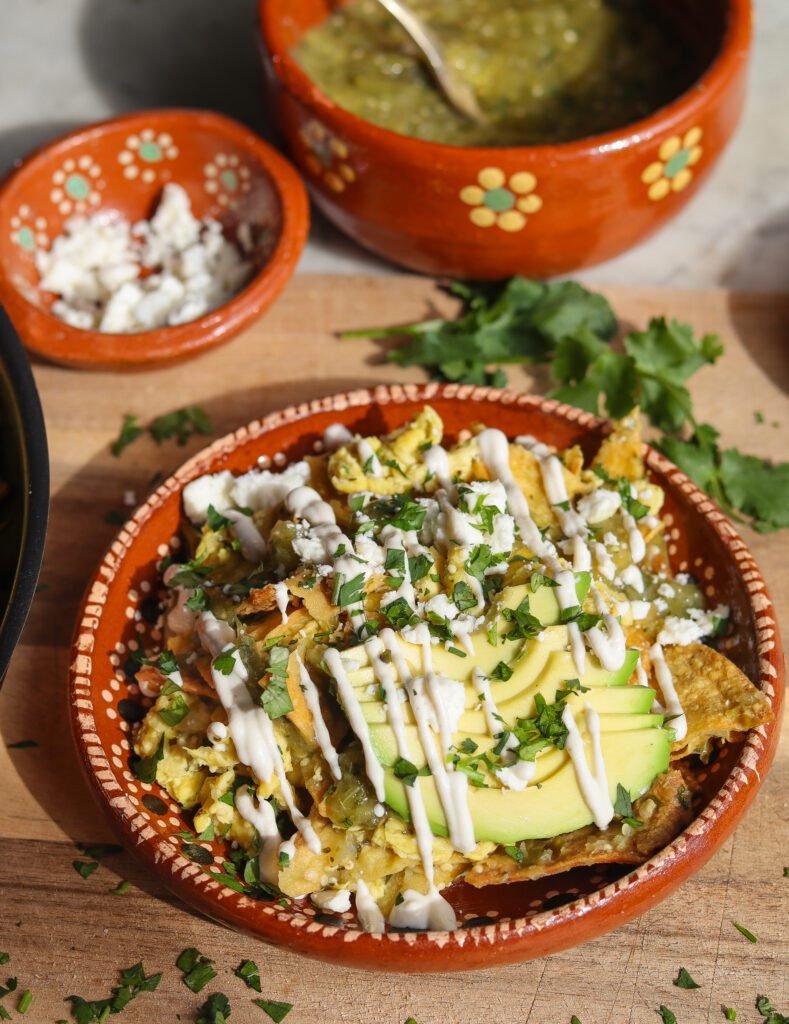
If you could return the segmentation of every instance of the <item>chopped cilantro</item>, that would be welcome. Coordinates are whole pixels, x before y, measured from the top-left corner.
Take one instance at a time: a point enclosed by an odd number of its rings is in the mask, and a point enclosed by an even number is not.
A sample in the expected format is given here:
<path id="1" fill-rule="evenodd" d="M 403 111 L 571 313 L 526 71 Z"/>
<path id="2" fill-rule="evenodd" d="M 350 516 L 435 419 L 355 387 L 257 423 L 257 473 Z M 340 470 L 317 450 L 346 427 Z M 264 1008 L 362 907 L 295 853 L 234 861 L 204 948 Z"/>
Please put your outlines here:
<path id="1" fill-rule="evenodd" d="M 789 878 L 789 866 L 785 866 L 783 869 L 783 877 L 785 878 Z"/>
<path id="2" fill-rule="evenodd" d="M 384 567 L 386 571 L 390 571 L 398 573 L 401 577 L 405 574 L 405 563 L 406 555 L 404 549 L 392 548 L 387 548 L 385 563 Z"/>
<path id="3" fill-rule="evenodd" d="M 469 754 L 473 754 L 478 748 L 478 744 L 468 736 L 461 743 L 459 749 L 462 753 Z"/>
<path id="4" fill-rule="evenodd" d="M 124 418 L 118 437 L 111 445 L 111 452 L 116 458 L 120 456 L 124 450 L 144 433 L 143 427 L 139 425 L 137 415 L 126 414 Z"/>
<path id="5" fill-rule="evenodd" d="M 110 996 L 102 1000 L 90 1001 L 76 995 L 67 996 L 65 1000 L 71 1003 L 71 1013 L 77 1024 L 100 1024 L 111 1014 L 118 1014 L 135 998 L 142 992 L 152 992 L 156 990 L 162 977 L 161 973 L 146 976 L 142 961 L 131 967 L 120 971 L 120 984 L 112 988 Z"/>
<path id="6" fill-rule="evenodd" d="M 164 748 L 165 740 L 163 735 L 158 745 L 153 754 L 147 757 L 140 758 L 135 755 L 131 760 L 132 769 L 136 776 L 141 782 L 150 783 L 156 782 L 157 768 L 164 755 Z"/>
<path id="7" fill-rule="evenodd" d="M 6 952 L 0 952 L 0 965 L 5 965 L 11 960 L 10 953 Z"/>
<path id="8" fill-rule="evenodd" d="M 85 861 L 73 860 L 72 865 L 77 872 L 85 880 L 99 868 L 99 863 L 96 861 Z"/>
<path id="9" fill-rule="evenodd" d="M 363 494 L 354 494 L 349 499 L 349 507 L 351 511 L 355 513 L 360 511 L 364 508 L 366 501 L 366 496 Z"/>
<path id="10" fill-rule="evenodd" d="M 18 1002 L 17 1009 L 18 1013 L 22 1015 L 26 1014 L 32 1002 L 32 992 L 28 989 L 23 992 L 20 997 Z"/>
<path id="11" fill-rule="evenodd" d="M 179 587 L 194 588 L 201 586 L 211 574 L 213 567 L 203 565 L 201 560 L 197 559 L 180 565 L 174 574 L 168 578 L 167 586 L 171 588 Z"/>
<path id="12" fill-rule="evenodd" d="M 661 1005 L 658 1011 L 664 1024 L 677 1024 L 677 1019 L 674 1013 L 669 1008 L 664 1005 Z"/>
<path id="13" fill-rule="evenodd" d="M 180 446 L 185 445 L 189 438 L 196 434 L 210 436 L 214 430 L 213 422 L 200 406 L 187 406 L 156 417 L 149 425 L 148 430 L 156 443 L 160 444 L 167 440 L 175 439 Z"/>
<path id="14" fill-rule="evenodd" d="M 168 706 L 158 710 L 158 715 L 167 725 L 172 727 L 178 725 L 189 713 L 190 709 L 182 693 L 177 692 L 173 697 Z"/>
<path id="15" fill-rule="evenodd" d="M 250 960 L 245 960 L 235 969 L 234 974 L 243 980 L 248 987 L 259 993 L 261 992 L 261 986 L 259 969 L 256 963 Z"/>
<path id="16" fill-rule="evenodd" d="M 572 1015 L 570 1020 L 570 1024 L 581 1024 L 580 1020 L 576 1015 Z"/>
<path id="17" fill-rule="evenodd" d="M 519 865 L 523 864 L 525 857 L 524 849 L 519 845 L 508 845 L 503 847 L 504 852 L 518 863 Z"/>
<path id="18" fill-rule="evenodd" d="M 212 504 L 209 504 L 207 508 L 207 524 L 212 531 L 218 531 L 230 526 L 230 520 L 218 512 Z"/>
<path id="19" fill-rule="evenodd" d="M 629 793 L 621 783 L 617 783 L 616 797 L 614 803 L 614 811 L 622 820 L 626 824 L 633 828 L 639 828 L 643 827 L 643 823 L 633 814 L 632 802 Z"/>
<path id="20" fill-rule="evenodd" d="M 408 557 L 409 574 L 412 583 L 417 583 L 426 577 L 433 564 L 432 558 L 424 554 Z"/>
<path id="21" fill-rule="evenodd" d="M 227 1024 L 227 1020 L 231 1014 L 231 1007 L 228 999 L 223 993 L 215 993 L 210 995 L 206 1001 L 199 1008 L 196 1024 Z"/>
<path id="22" fill-rule="evenodd" d="M 450 646 L 447 648 L 447 652 L 457 657 L 463 658 L 467 657 L 467 653 L 454 646 Z"/>
<path id="23" fill-rule="evenodd" d="M 206 593 L 202 588 L 197 588 L 185 603 L 186 608 L 191 611 L 198 613 L 204 611 L 208 606 L 208 601 Z"/>
<path id="24" fill-rule="evenodd" d="M 118 884 L 110 890 L 110 893 L 120 895 L 126 893 L 131 886 L 131 883 L 127 880 L 123 879 L 118 882 Z"/>
<path id="25" fill-rule="evenodd" d="M 332 603 L 339 607 L 344 607 L 358 603 L 364 599 L 364 590 L 365 576 L 363 572 L 347 582 L 344 576 L 340 573 L 335 578 L 332 596 Z"/>
<path id="26" fill-rule="evenodd" d="M 236 661 L 235 656 L 238 649 L 236 646 L 231 646 L 219 654 L 212 663 L 212 668 L 223 675 L 226 676 L 230 675 L 236 668 Z"/>
<path id="27" fill-rule="evenodd" d="M 286 647 L 274 646 L 269 649 L 269 664 L 268 669 L 270 677 L 269 682 L 260 699 L 261 704 L 271 719 L 275 719 L 288 714 L 294 709 L 287 685 L 287 673 L 290 654 Z"/>
<path id="28" fill-rule="evenodd" d="M 494 621 L 488 628 L 486 632 L 487 641 L 490 646 L 496 647 L 498 643 L 498 629 L 497 625 Z"/>
<path id="29" fill-rule="evenodd" d="M 293 1004 L 289 1003 L 263 999 L 254 999 L 254 1004 L 264 1011 L 275 1024 L 279 1024 L 293 1008 Z"/>
<path id="30" fill-rule="evenodd" d="M 199 993 L 206 984 L 216 976 L 216 972 L 213 968 L 213 961 L 202 955 L 195 947 L 190 947 L 183 950 L 176 960 L 176 966 L 183 973 L 182 981 L 193 993 Z"/>
<path id="31" fill-rule="evenodd" d="M 419 504 L 411 499 L 407 499 L 399 510 L 389 521 L 389 525 L 405 531 L 419 531 L 423 526 L 427 510 L 425 506 Z"/>
<path id="32" fill-rule="evenodd" d="M 562 699 L 549 706 L 540 693 L 535 695 L 536 715 L 528 719 L 518 719 L 512 731 L 518 742 L 518 755 L 521 760 L 533 761 L 539 752 L 551 745 L 563 750 L 569 733 L 562 719 L 565 704 Z"/>
<path id="33" fill-rule="evenodd" d="M 763 995 L 758 995 L 755 1003 L 757 1011 L 764 1019 L 762 1024 L 789 1024 L 789 1016 L 783 1014 L 776 1010 L 772 1004 L 769 998 Z"/>
<path id="34" fill-rule="evenodd" d="M 278 855 L 278 866 L 283 869 L 289 868 L 290 863 L 290 855 L 284 851 L 280 851 Z"/>
<path id="35" fill-rule="evenodd" d="M 686 969 L 682 967 L 673 983 L 676 987 L 688 990 L 697 989 L 701 987 L 692 977 Z"/>
<path id="36" fill-rule="evenodd" d="M 477 606 L 478 602 L 470 586 L 464 581 L 459 581 L 454 586 L 452 596 L 452 601 L 461 612 L 466 611 Z"/>
<path id="37" fill-rule="evenodd" d="M 737 1012 L 735 1008 L 731 1007 L 723 1007 L 724 1018 L 728 1021 L 735 1021 L 737 1017 Z"/>
<path id="38" fill-rule="evenodd" d="M 408 603 L 404 597 L 400 597 L 386 604 L 381 606 L 381 612 L 394 629 L 401 629 L 411 624 L 415 620 L 416 616 L 414 610 Z"/>
<path id="39" fill-rule="evenodd" d="M 751 943 L 757 943 L 758 939 L 756 935 L 750 931 L 744 926 L 736 922 L 732 921 L 733 926 Z"/>
<path id="40" fill-rule="evenodd" d="M 0 1021 L 8 1021 L 12 1020 L 10 1013 L 0 1004 Z M 69 1023 L 64 1021 L 62 1022 L 57 1022 L 57 1024 L 67 1024 Z"/>
<path id="41" fill-rule="evenodd" d="M 426 766 L 418 770 L 415 765 L 405 758 L 399 757 L 395 762 L 393 768 L 395 777 L 401 780 L 406 786 L 413 786 L 418 776 L 427 776 L 431 774 L 429 768 Z"/>
<path id="42" fill-rule="evenodd" d="M 505 661 L 500 661 L 496 666 L 491 673 L 491 678 L 498 680 L 505 681 L 509 680 L 512 676 L 513 672 L 509 665 Z"/>
<path id="43" fill-rule="evenodd" d="M 560 624 L 566 624 L 575 623 L 582 633 L 600 624 L 601 618 L 599 615 L 584 612 L 578 604 L 565 609 L 560 609 L 559 620 Z"/>
<path id="44" fill-rule="evenodd" d="M 529 581 L 529 586 L 532 593 L 536 593 L 543 586 L 554 588 L 558 587 L 558 583 L 552 578 L 542 573 L 536 571 L 531 574 Z"/>
<path id="45" fill-rule="evenodd" d="M 529 599 L 527 594 L 516 609 L 504 608 L 502 614 L 505 620 L 513 625 L 506 635 L 506 640 L 527 639 L 536 636 L 542 629 L 542 625 L 536 617 L 530 613 Z"/>

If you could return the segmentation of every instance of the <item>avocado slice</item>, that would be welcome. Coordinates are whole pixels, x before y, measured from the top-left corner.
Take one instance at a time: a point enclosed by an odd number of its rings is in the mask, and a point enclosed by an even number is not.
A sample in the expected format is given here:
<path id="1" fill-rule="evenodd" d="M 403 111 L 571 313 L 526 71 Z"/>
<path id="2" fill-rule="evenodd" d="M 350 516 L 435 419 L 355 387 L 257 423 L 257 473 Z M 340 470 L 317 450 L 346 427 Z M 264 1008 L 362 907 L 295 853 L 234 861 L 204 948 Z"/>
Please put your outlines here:
<path id="1" fill-rule="evenodd" d="M 465 739 L 474 742 L 474 755 L 481 755 L 498 745 L 498 738 L 491 736 L 473 679 L 475 668 L 488 677 L 491 696 L 505 724 L 535 715 L 538 695 L 550 706 L 568 681 L 579 677 L 569 646 L 568 628 L 558 624 L 560 612 L 554 588 L 542 586 L 534 595 L 526 584 L 503 589 L 486 622 L 470 636 L 468 657 L 460 657 L 439 644 L 430 649 L 434 672 L 465 684 L 464 710 L 452 742 L 459 751 Z M 594 762 L 583 709 L 588 705 L 600 715 L 601 745 L 612 802 L 620 783 L 636 800 L 668 766 L 672 733 L 663 727 L 663 716 L 650 713 L 656 693 L 648 687 L 628 686 L 640 653 L 631 649 L 618 672 L 607 672 L 592 653 L 587 651 L 585 668 L 579 680 L 582 691 L 566 696 L 584 740 L 589 765 Z M 549 747 L 537 754 L 532 782 L 522 791 L 501 788 L 494 776 L 486 776 L 487 787 L 468 786 L 468 798 L 476 839 L 507 844 L 530 838 L 548 838 L 588 825 L 593 819 L 577 781 L 575 768 L 567 751 Z M 393 773 L 399 754 L 378 684 L 363 644 L 341 654 L 370 731 L 371 744 L 385 771 L 386 802 L 407 821 L 410 815 L 405 784 Z M 545 626 L 538 637 L 512 641 L 505 639 L 508 626 L 502 614 L 503 608 L 516 608 L 528 596 L 530 612 Z M 433 834 L 447 835 L 446 822 L 433 778 L 421 775 L 417 780 Z M 401 703 L 410 760 L 418 770 L 427 764 L 410 704 Z M 401 650 L 414 676 L 423 674 L 422 648 L 401 640 Z M 576 592 L 582 605 L 591 581 L 588 572 L 576 574 Z M 502 661 L 510 672 L 506 671 L 496 670 Z M 494 633 L 488 629 L 492 621 L 498 626 Z"/>
<path id="2" fill-rule="evenodd" d="M 578 785 L 573 764 L 566 752 L 553 750 L 545 756 L 561 762 L 554 772 L 541 780 L 537 776 L 530 785 L 520 792 L 502 789 L 468 787 L 469 806 L 477 841 L 487 840 L 501 844 L 512 844 L 525 839 L 554 837 L 589 825 L 594 820 Z M 617 784 L 621 783 L 633 800 L 637 799 L 668 766 L 671 743 L 670 732 L 660 727 L 626 731 L 602 731 L 601 742 L 611 801 L 615 800 Z M 443 809 L 432 777 L 419 777 L 414 784 L 419 786 L 433 834 L 441 836 L 448 835 Z M 405 785 L 388 769 L 385 774 L 386 801 L 393 810 L 408 821 L 409 815 Z M 579 716 L 579 726 L 585 739 L 587 760 L 593 764 L 591 744 Z M 542 754 L 537 760 L 538 765 L 543 759 Z"/>

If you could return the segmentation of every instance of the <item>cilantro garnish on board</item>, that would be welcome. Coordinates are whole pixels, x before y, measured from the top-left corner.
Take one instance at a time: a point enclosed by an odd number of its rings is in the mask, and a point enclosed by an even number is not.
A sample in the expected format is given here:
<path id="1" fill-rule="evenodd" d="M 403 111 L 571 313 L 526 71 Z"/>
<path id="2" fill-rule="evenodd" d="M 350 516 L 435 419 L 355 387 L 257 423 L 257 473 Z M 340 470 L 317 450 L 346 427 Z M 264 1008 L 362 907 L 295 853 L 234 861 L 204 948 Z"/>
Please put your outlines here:
<path id="1" fill-rule="evenodd" d="M 141 961 L 131 967 L 120 971 L 120 984 L 113 988 L 109 997 L 99 1000 L 87 1000 L 77 995 L 66 996 L 66 1001 L 71 1003 L 71 1015 L 78 1024 L 92 1024 L 105 1021 L 108 1015 L 120 1013 L 129 1003 L 141 993 L 155 991 L 162 977 L 161 973 L 146 975 Z"/>
<path id="2" fill-rule="evenodd" d="M 146 426 L 140 424 L 138 415 L 125 414 L 117 439 L 111 445 L 111 452 L 117 459 L 130 444 L 137 440 L 147 432 L 156 444 L 160 445 L 165 441 L 174 439 L 181 447 L 194 435 L 210 436 L 214 431 L 213 421 L 200 406 L 188 406 L 161 415 L 155 418 Z"/>
<path id="3" fill-rule="evenodd" d="M 759 531 L 767 532 L 789 526 L 789 463 L 774 463 L 718 444 L 718 430 L 696 418 L 686 382 L 699 370 L 717 362 L 724 350 L 719 338 L 709 334 L 697 339 L 691 327 L 663 317 L 653 318 L 644 331 L 631 331 L 615 344 L 618 322 L 606 299 L 574 282 L 538 282 L 518 277 L 496 284 L 450 284 L 448 291 L 462 301 L 458 316 L 387 328 L 346 332 L 341 337 L 403 338 L 405 343 L 386 352 L 388 360 L 402 366 L 422 365 L 432 378 L 481 385 L 506 385 L 503 364 L 547 364 L 555 385 L 549 396 L 598 414 L 621 418 L 638 407 L 659 434 L 657 446 L 730 514 L 741 517 Z"/>

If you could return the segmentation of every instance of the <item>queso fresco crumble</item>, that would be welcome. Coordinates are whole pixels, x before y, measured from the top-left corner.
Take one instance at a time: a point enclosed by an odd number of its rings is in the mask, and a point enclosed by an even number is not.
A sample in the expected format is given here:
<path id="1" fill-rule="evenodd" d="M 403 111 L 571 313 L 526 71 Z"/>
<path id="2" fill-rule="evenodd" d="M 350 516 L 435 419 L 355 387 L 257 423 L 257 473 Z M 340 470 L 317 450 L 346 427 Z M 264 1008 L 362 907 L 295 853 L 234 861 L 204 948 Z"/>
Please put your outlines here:
<path id="1" fill-rule="evenodd" d="M 51 312 L 70 326 L 110 333 L 134 333 L 192 321 L 230 300 L 254 274 L 249 227 L 242 225 L 235 245 L 224 236 L 221 223 L 211 217 L 195 218 L 188 195 L 180 185 L 171 183 L 165 186 L 153 217 L 132 224 L 115 211 L 102 211 L 89 217 L 77 216 L 70 218 L 48 251 L 40 251 L 35 258 L 42 290 L 58 295 Z"/>

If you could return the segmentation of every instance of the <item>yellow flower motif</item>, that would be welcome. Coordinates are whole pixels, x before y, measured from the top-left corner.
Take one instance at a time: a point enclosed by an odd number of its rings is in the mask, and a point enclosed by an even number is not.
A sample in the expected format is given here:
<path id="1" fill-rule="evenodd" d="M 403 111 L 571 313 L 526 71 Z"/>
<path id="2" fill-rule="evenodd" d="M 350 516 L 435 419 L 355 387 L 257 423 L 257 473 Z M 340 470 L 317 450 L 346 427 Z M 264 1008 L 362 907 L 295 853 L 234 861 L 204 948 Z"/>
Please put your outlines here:
<path id="1" fill-rule="evenodd" d="M 699 144 L 702 137 L 702 129 L 697 126 L 692 128 L 682 136 L 672 136 L 663 142 L 658 152 L 659 159 L 647 166 L 641 176 L 643 183 L 649 186 L 648 195 L 651 200 L 658 201 L 664 198 L 671 192 L 679 192 L 686 188 L 693 176 L 692 168 L 702 156 L 702 148 Z"/>
<path id="2" fill-rule="evenodd" d="M 327 186 L 337 193 L 345 192 L 346 186 L 356 180 L 356 174 L 348 162 L 349 151 L 345 143 L 336 137 L 317 121 L 311 121 L 300 130 L 301 139 L 309 151 L 305 161 L 312 172 L 321 178 Z"/>
<path id="3" fill-rule="evenodd" d="M 518 232 L 526 226 L 528 214 L 536 213 L 542 206 L 542 201 L 535 191 L 538 179 L 529 171 L 522 171 L 512 174 L 508 180 L 504 171 L 495 167 L 487 167 L 479 172 L 476 185 L 470 185 L 463 188 L 460 193 L 461 201 L 474 208 L 468 213 L 472 223 L 479 227 L 490 227 L 495 225 L 506 232 Z"/>

